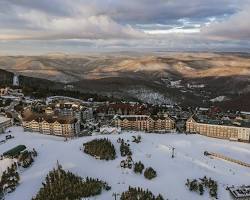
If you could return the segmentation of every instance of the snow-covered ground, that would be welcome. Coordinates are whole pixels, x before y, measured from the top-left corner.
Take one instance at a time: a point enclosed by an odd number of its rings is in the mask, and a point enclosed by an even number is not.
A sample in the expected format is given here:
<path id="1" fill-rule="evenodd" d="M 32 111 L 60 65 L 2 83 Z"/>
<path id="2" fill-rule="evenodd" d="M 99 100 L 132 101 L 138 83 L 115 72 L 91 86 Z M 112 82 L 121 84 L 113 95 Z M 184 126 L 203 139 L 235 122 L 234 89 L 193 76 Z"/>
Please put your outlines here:
<path id="1" fill-rule="evenodd" d="M 225 96 L 219 96 L 213 99 L 210 99 L 211 102 L 220 102 L 230 99 Z"/>
<path id="2" fill-rule="evenodd" d="M 145 103 L 156 104 L 156 105 L 161 104 L 173 104 L 173 101 L 169 98 L 168 98 L 162 94 L 156 91 L 146 88 L 137 88 L 139 87 L 127 90 L 127 94 L 128 92 L 129 96 L 131 96 L 140 100 Z"/>
<path id="3" fill-rule="evenodd" d="M 31 167 L 22 171 L 20 175 L 21 181 L 15 192 L 7 195 L 6 200 L 30 200 L 38 191 L 46 175 L 56 164 L 57 160 L 61 163 L 64 169 L 69 170 L 83 177 L 89 176 L 99 178 L 107 182 L 112 186 L 112 190 L 104 193 L 92 199 L 105 200 L 111 200 L 113 192 L 120 193 L 128 189 L 129 185 L 136 187 L 138 186 L 149 189 L 155 194 L 161 193 L 166 198 L 170 200 L 187 200 L 210 199 L 208 193 L 203 196 L 193 192 L 189 192 L 185 185 L 186 179 L 199 178 L 205 175 L 218 181 L 219 185 L 218 193 L 219 199 L 226 200 L 231 200 L 229 193 L 225 189 L 227 185 L 233 185 L 250 184 L 250 169 L 236 164 L 217 159 L 212 159 L 203 155 L 205 150 L 220 153 L 250 163 L 250 144 L 239 143 L 205 137 L 198 135 L 172 134 L 158 135 L 160 134 L 145 134 L 141 133 L 142 138 L 142 142 L 138 144 L 130 142 L 134 161 L 142 161 L 146 167 L 152 166 L 157 172 L 158 176 L 152 180 L 147 180 L 141 175 L 137 175 L 131 170 L 124 170 L 119 167 L 120 161 L 124 158 L 120 158 L 119 145 L 116 141 L 118 137 L 129 139 L 131 142 L 132 135 L 136 135 L 139 133 L 124 133 L 120 135 L 94 136 L 80 138 L 64 142 L 63 138 L 51 136 L 47 136 L 36 133 L 24 133 L 22 127 L 12 127 L 11 130 L 15 138 L 6 142 L 5 144 L 0 145 L 0 153 L 20 144 L 24 144 L 30 149 L 35 148 L 38 152 L 38 156 Z M 107 137 L 112 141 L 116 148 L 118 157 L 113 161 L 106 161 L 96 160 L 80 151 L 82 143 L 93 139 Z M 176 147 L 176 156 L 173 160 L 171 156 L 171 147 Z M 4 139 L 5 135 L 0 135 L 0 140 Z"/>
<path id="4" fill-rule="evenodd" d="M 10 159 L 6 159 L 8 158 L 1 160 L 0 161 L 0 177 L 1 177 L 3 172 L 14 163 L 14 160 Z M 2 154 L 2 151 L 1 152 Z"/>

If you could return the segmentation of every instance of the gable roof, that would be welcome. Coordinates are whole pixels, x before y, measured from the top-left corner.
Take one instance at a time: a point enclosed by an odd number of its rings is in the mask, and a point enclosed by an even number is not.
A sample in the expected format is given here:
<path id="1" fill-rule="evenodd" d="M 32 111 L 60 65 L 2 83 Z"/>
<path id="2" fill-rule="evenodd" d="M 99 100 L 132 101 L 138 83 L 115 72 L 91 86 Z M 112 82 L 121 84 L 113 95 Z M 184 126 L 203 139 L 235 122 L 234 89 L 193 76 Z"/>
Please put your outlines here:
<path id="1" fill-rule="evenodd" d="M 35 121 L 39 123 L 40 122 L 46 121 L 48 123 L 52 123 L 57 122 L 61 124 L 72 124 L 77 122 L 77 119 L 73 117 L 65 117 L 54 115 L 55 116 L 48 115 L 41 113 L 43 114 L 38 113 L 28 112 L 24 114 L 23 121 L 28 122 Z"/>

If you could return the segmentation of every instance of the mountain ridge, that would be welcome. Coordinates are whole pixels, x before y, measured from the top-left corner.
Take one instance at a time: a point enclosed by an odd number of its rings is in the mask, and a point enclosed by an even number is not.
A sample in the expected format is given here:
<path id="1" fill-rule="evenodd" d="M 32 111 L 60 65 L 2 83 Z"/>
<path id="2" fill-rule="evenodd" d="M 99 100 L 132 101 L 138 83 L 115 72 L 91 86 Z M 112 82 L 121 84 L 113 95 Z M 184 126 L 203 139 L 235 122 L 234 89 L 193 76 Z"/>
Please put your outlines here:
<path id="1" fill-rule="evenodd" d="M 187 105 L 206 105 L 212 104 L 209 100 L 221 96 L 225 96 L 232 101 L 240 95 L 244 95 L 250 93 L 250 54 L 220 53 L 166 53 L 142 54 L 138 53 L 134 55 L 130 53 L 100 54 L 72 55 L 58 53 L 49 55 L 35 56 L 0 56 L 0 68 L 9 71 L 23 75 L 50 80 L 73 85 L 75 90 L 97 93 L 110 96 L 115 95 L 120 97 L 147 101 L 144 92 L 154 99 L 148 99 L 148 103 L 180 103 L 191 102 Z"/>

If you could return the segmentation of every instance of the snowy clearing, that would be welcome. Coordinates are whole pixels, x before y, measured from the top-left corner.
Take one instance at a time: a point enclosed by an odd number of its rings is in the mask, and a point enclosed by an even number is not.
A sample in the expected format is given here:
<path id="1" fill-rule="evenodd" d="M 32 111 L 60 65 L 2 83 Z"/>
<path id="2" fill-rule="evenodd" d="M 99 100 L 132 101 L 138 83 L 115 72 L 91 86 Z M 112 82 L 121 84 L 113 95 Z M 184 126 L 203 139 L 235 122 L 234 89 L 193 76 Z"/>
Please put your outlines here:
<path id="1" fill-rule="evenodd" d="M 138 144 L 132 142 L 132 135 L 138 135 L 139 133 L 125 133 L 117 135 L 94 136 L 79 138 L 64 142 L 64 138 L 43 135 L 36 133 L 24 133 L 22 127 L 12 127 L 10 129 L 15 138 L 6 142 L 5 144 L 0 145 L 0 154 L 17 145 L 22 144 L 26 145 L 30 149 L 34 148 L 38 151 L 38 156 L 33 164 L 30 168 L 23 170 L 20 174 L 21 179 L 20 184 L 14 192 L 6 196 L 6 200 L 30 200 L 39 190 L 45 177 L 50 170 L 55 167 L 58 160 L 65 170 L 69 170 L 83 177 L 88 176 L 101 179 L 108 182 L 112 187 L 111 191 L 102 193 L 101 195 L 91 199 L 104 200 L 109 200 L 113 199 L 112 194 L 114 192 L 120 193 L 128 189 L 129 185 L 136 187 L 148 188 L 155 194 L 161 193 L 165 199 L 174 200 L 187 200 L 210 199 L 207 193 L 202 196 L 196 193 L 189 192 L 185 185 L 186 179 L 200 178 L 204 176 L 210 177 L 217 181 L 219 186 L 218 191 L 218 198 L 224 200 L 231 200 L 229 192 L 225 190 L 226 186 L 248 184 L 250 184 L 250 169 L 242 166 L 218 159 L 212 159 L 203 155 L 204 151 L 210 151 L 219 153 L 250 163 L 250 144 L 239 143 L 209 138 L 199 135 L 171 134 L 160 135 L 158 134 L 148 134 L 140 133 L 142 137 L 142 142 Z M 146 180 L 143 175 L 137 175 L 131 170 L 120 168 L 120 161 L 124 159 L 120 156 L 119 145 L 116 141 L 119 137 L 129 139 L 130 141 L 134 161 L 142 161 L 146 167 L 152 166 L 157 172 L 157 177 L 152 180 Z M 105 161 L 97 160 L 79 150 L 83 142 L 89 141 L 95 138 L 102 138 L 104 137 L 109 138 L 115 146 L 118 157 L 112 161 Z M 176 157 L 171 159 L 171 147 L 176 147 Z M 1 134 L 0 140 L 4 138 L 5 134 Z M 1 161 L 0 165 L 4 165 Z"/>
<path id="2" fill-rule="evenodd" d="M 213 99 L 210 99 L 211 102 L 220 102 L 228 100 L 228 99 L 230 99 L 225 96 L 219 96 Z"/>
<path id="3" fill-rule="evenodd" d="M 0 177 L 1 177 L 3 172 L 14 163 L 14 160 L 6 158 L 7 159 L 0 160 Z M 2 151 L 1 149 L 1 153 L 2 155 Z"/>

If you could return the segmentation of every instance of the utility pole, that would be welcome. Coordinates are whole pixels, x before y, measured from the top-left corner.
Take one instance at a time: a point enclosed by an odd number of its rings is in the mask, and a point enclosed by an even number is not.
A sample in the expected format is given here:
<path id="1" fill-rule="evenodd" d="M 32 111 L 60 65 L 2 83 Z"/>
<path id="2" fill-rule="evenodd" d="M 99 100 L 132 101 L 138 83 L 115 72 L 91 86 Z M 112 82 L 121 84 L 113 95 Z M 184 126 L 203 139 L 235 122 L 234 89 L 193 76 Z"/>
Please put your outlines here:
<path id="1" fill-rule="evenodd" d="M 172 151 L 172 158 L 174 158 L 174 155 L 175 151 L 174 153 L 175 149 L 173 146 Z"/>
<path id="2" fill-rule="evenodd" d="M 113 196 L 115 200 L 119 200 L 116 198 L 119 198 L 117 197 L 121 195 L 117 193 L 113 193 L 112 196 Z"/>

